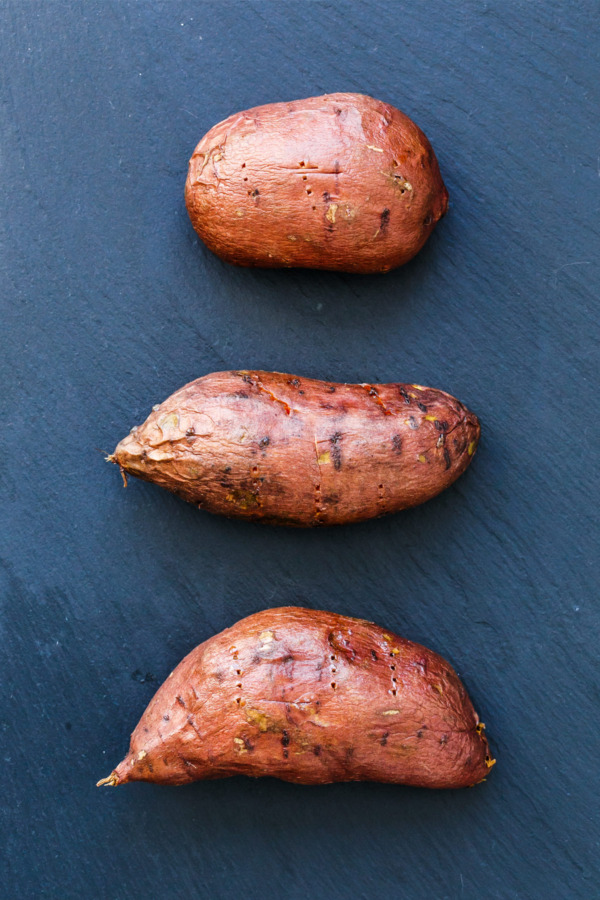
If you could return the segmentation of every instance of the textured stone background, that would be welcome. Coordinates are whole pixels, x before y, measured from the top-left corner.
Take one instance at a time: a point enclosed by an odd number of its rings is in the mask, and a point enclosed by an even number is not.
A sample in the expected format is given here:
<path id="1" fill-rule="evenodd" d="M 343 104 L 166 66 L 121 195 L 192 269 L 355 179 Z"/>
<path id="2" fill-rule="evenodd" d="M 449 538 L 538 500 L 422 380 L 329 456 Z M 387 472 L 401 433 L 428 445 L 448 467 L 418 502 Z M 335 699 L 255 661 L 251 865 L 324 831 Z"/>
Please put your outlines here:
<path id="1" fill-rule="evenodd" d="M 1 404 L 2 782 L 3 886 L 11 898 L 338 898 L 590 898 L 598 886 L 597 808 L 598 646 L 597 576 L 598 320 L 598 16 L 595 2 L 522 2 L 142 2 L 3 0 L 1 10 L 2 101 Z M 176 789 L 139 785 L 99 792 L 94 785 L 125 753 L 130 732 L 159 683 L 196 643 L 257 609 L 291 603 L 367 617 L 442 652 L 460 672 L 486 724 L 498 763 L 487 783 L 473 790 L 442 793 L 366 784 L 310 788 L 240 778 Z M 450 390 L 481 416 L 484 437 L 472 468 L 451 490 L 421 508 L 383 520 L 335 530 L 289 531 L 212 518 L 150 485 L 132 482 L 127 492 L 102 455 L 174 389 L 208 371 L 235 367 L 275 369 L 342 381 L 413 381 Z M 421 125 L 435 147 L 451 198 L 450 212 L 416 260 L 387 276 L 365 277 L 301 271 L 247 271 L 223 265 L 198 242 L 184 209 L 183 188 L 188 158 L 201 135 L 219 119 L 252 105 L 341 90 L 364 91 L 400 107 Z"/>

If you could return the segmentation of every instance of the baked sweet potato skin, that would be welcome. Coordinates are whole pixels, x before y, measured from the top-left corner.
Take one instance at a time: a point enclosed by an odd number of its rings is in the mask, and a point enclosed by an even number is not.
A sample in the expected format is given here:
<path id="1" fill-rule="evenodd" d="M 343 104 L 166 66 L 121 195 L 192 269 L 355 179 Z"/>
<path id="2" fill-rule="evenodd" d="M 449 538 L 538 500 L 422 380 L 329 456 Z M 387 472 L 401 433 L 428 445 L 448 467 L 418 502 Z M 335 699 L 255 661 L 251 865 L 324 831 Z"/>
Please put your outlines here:
<path id="1" fill-rule="evenodd" d="M 185 190 L 186 205 L 195 230 L 210 249 L 227 262 L 245 266 L 276 267 L 304 267 L 362 273 L 385 272 L 409 261 L 420 249 L 447 208 L 448 197 L 432 147 L 422 131 L 403 113 L 387 104 L 362 94 L 338 93 L 289 102 L 260 106 L 234 115 L 213 127 L 199 142 L 190 161 Z"/>
<path id="2" fill-rule="evenodd" d="M 477 447 L 480 431 L 478 419 L 457 400 L 442 391 L 409 384 L 350 385 L 319 381 L 285 374 L 256 371 L 234 371 L 209 374 L 183 387 L 154 410 L 145 423 L 120 442 L 111 458 L 123 471 L 166 488 L 203 509 L 219 514 L 277 524 L 312 526 L 351 523 L 420 504 L 447 488 L 467 467 Z"/>
<path id="3" fill-rule="evenodd" d="M 243 620 L 197 647 L 182 661 L 157 692 L 132 735 L 129 754 L 103 783 L 114 785 L 136 780 L 167 784 L 180 784 L 241 774 L 253 776 L 269 775 L 291 782 L 306 784 L 367 780 L 437 788 L 460 788 L 480 782 L 493 764 L 483 728 L 459 678 L 447 662 L 437 654 L 366 621 L 330 613 L 290 607 L 262 611 Z"/>

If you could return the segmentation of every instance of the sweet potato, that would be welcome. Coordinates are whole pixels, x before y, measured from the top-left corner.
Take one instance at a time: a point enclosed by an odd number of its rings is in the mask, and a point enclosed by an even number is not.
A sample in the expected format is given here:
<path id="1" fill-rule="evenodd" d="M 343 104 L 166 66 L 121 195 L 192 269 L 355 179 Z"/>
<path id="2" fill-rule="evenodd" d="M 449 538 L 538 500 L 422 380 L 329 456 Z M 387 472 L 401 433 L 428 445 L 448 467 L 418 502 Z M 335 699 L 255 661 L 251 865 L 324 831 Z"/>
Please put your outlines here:
<path id="1" fill-rule="evenodd" d="M 262 611 L 241 621 L 198 646 L 178 666 L 156 693 L 131 737 L 129 754 L 101 784 L 115 785 L 138 780 L 172 785 L 236 775 L 269 776 L 304 784 L 367 780 L 437 788 L 458 788 L 481 782 L 493 763 L 480 721 L 456 673 L 444 659 L 422 646 L 399 637 L 367 621 L 306 609 L 289 607 Z"/>
<path id="2" fill-rule="evenodd" d="M 363 273 L 385 272 L 405 263 L 418 252 L 447 208 L 448 197 L 432 147 L 422 131 L 403 113 L 389 105 L 362 94 L 341 93 L 261 106 L 234 115 L 212 128 L 198 144 L 191 159 L 185 190 L 186 203 L 193 226 L 207 246 L 225 261 L 244 266 L 279 267 L 305 267 Z"/>
<path id="3" fill-rule="evenodd" d="M 477 418 L 453 397 L 438 390 L 407 384 L 337 384 L 276 373 L 253 371 L 234 371 L 210 374 L 183 387 L 154 410 L 145 423 L 120 442 L 109 460 L 117 463 L 123 471 L 166 488 L 203 509 L 230 516 L 278 524 L 312 526 L 355 522 L 420 504 L 445 489 L 466 469 L 477 446 L 480 430 Z"/>

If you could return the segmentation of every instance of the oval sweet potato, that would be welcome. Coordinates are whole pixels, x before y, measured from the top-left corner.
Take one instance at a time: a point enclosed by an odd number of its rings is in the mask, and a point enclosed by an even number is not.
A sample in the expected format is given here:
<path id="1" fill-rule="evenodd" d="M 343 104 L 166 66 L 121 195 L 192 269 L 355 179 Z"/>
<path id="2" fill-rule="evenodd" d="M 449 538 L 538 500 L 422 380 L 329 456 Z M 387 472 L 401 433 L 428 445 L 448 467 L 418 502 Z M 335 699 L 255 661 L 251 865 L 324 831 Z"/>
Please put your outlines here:
<path id="1" fill-rule="evenodd" d="M 123 471 L 166 488 L 203 509 L 228 516 L 296 526 L 341 524 L 359 521 L 420 504 L 444 490 L 466 469 L 477 447 L 480 431 L 478 420 L 458 400 L 441 391 L 410 384 L 336 384 L 277 373 L 254 371 L 234 371 L 210 374 L 183 387 L 154 410 L 145 423 L 122 440 L 109 460 L 117 463 Z"/>
<path id="2" fill-rule="evenodd" d="M 456 673 L 443 658 L 422 646 L 399 637 L 367 621 L 330 613 L 290 607 L 263 611 L 249 617 L 198 646 L 180 664 L 159 689 L 133 733 L 128 755 L 102 784 L 116 785 L 139 780 L 172 785 L 236 775 L 269 776 L 304 784 L 367 780 L 399 783 L 434 788 L 458 788 L 481 782 L 493 763 L 480 721 Z"/>
<path id="3" fill-rule="evenodd" d="M 418 252 L 447 208 L 448 197 L 432 147 L 422 131 L 405 115 L 390 105 L 361 94 L 339 93 L 290 102 L 261 106 L 234 115 L 212 128 L 201 140 L 191 157 L 185 191 L 186 204 L 193 226 L 209 248 L 227 262 L 245 266 L 278 267 L 305 267 L 363 273 L 384 272 L 407 262 Z"/>

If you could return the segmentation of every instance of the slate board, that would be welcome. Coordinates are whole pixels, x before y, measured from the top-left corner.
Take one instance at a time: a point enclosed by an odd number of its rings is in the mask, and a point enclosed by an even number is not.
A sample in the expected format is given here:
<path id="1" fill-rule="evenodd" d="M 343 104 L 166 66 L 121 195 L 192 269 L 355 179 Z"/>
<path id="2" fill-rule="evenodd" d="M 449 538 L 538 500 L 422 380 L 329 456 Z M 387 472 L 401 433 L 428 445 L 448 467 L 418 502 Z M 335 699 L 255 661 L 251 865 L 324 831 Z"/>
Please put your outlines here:
<path id="1" fill-rule="evenodd" d="M 311 2 L 4 2 L 2 13 L 2 450 L 2 778 L 3 892 L 10 898 L 375 898 L 590 898 L 598 892 L 597 737 L 598 724 L 597 501 L 598 243 L 598 15 L 594 2 L 331 3 Z M 139 785 L 99 792 L 94 785 L 125 753 L 130 732 L 159 683 L 194 645 L 254 610 L 290 603 L 368 617 L 441 652 L 456 665 L 486 723 L 498 764 L 483 787 L 446 793 L 368 784 L 308 788 L 239 778 L 176 789 Z M 364 525 L 328 530 L 290 531 L 217 519 L 139 481 L 124 492 L 118 472 L 103 461 L 119 438 L 178 386 L 209 371 L 236 367 L 263 368 L 344 381 L 413 381 L 450 390 L 481 416 L 484 438 L 472 467 L 451 490 L 419 509 Z M 253 105 L 340 90 L 362 91 L 397 105 L 416 120 L 433 142 L 451 198 L 450 212 L 416 260 L 387 276 L 365 277 L 302 271 L 245 271 L 224 265 L 198 243 L 183 206 L 183 186 L 189 154 L 204 131 L 229 114 Z"/>

